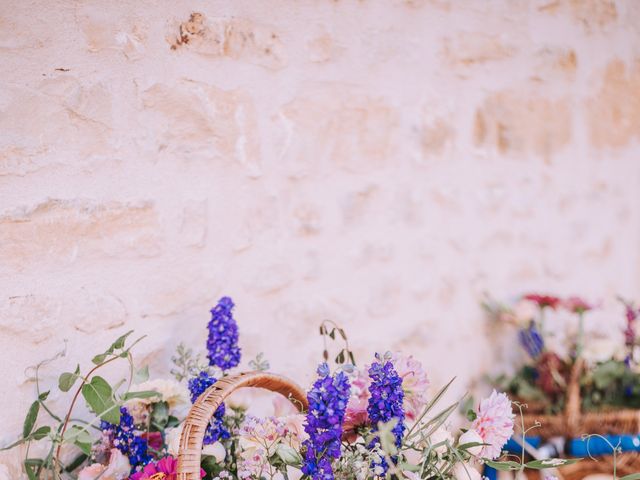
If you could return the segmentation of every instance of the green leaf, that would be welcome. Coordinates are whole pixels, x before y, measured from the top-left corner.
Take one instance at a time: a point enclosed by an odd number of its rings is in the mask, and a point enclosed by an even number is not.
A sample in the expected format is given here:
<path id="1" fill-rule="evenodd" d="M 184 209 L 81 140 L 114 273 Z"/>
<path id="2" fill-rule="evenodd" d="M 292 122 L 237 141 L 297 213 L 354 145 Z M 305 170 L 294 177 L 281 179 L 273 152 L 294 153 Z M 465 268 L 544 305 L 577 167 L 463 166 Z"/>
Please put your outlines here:
<path id="1" fill-rule="evenodd" d="M 50 393 L 50 391 L 45 391 L 47 392 L 43 392 L 38 396 L 38 400 L 41 402 L 46 401 Z"/>
<path id="2" fill-rule="evenodd" d="M 127 392 L 123 397 L 125 401 L 132 399 L 139 398 L 143 399 L 150 398 L 155 398 L 153 397 L 161 398 L 161 394 L 155 391 L 150 390 L 148 391 Z"/>
<path id="3" fill-rule="evenodd" d="M 518 462 L 511 461 L 507 461 L 501 462 L 489 460 L 485 460 L 485 464 L 497 470 L 502 471 L 513 471 L 520 470 L 521 466 Z"/>
<path id="4" fill-rule="evenodd" d="M 113 398 L 113 394 L 112 389 L 108 382 L 103 378 L 99 376 L 94 376 L 89 383 L 85 383 L 82 388 L 82 394 L 90 409 L 103 420 L 113 424 L 118 424 L 120 420 L 120 412 Z"/>
<path id="5" fill-rule="evenodd" d="M 141 368 L 135 373 L 133 381 L 135 384 L 139 384 L 144 382 L 148 380 L 149 378 L 149 369 L 148 365 L 145 365 L 145 366 Z"/>
<path id="6" fill-rule="evenodd" d="M 110 347 L 108 351 L 112 352 L 117 349 L 121 349 L 124 347 L 127 337 L 131 335 L 133 332 L 133 330 L 131 330 L 126 333 L 118 338 L 116 340 Z"/>
<path id="7" fill-rule="evenodd" d="M 83 454 L 80 454 L 73 460 L 65 466 L 64 471 L 69 473 L 72 472 L 81 466 L 89 456 L 89 455 L 85 453 L 81 453 Z"/>
<path id="8" fill-rule="evenodd" d="M 467 410 L 466 416 L 469 421 L 472 422 L 475 420 L 476 420 L 477 416 L 476 412 L 472 409 L 468 409 L 470 410 Z"/>
<path id="9" fill-rule="evenodd" d="M 75 445 L 82 451 L 86 459 L 86 456 L 90 456 L 92 452 L 92 444 L 90 443 L 74 442 L 74 446 Z"/>
<path id="10" fill-rule="evenodd" d="M 36 422 L 39 411 L 40 405 L 39 401 L 34 401 L 31 405 L 25 418 L 23 425 L 23 438 L 27 438 L 31 433 Z"/>
<path id="11" fill-rule="evenodd" d="M 29 480 L 37 480 L 38 475 L 37 473 L 40 468 L 44 463 L 42 459 L 34 458 L 28 458 L 24 460 L 24 468 L 26 473 Z"/>
<path id="12" fill-rule="evenodd" d="M 97 365 L 98 365 L 104 362 L 110 354 L 110 351 L 109 353 L 105 353 L 97 355 L 93 357 L 92 362 Z"/>
<path id="13" fill-rule="evenodd" d="M 42 439 L 49 435 L 51 428 L 50 426 L 43 426 L 34 431 L 31 435 L 32 439 L 37 441 Z"/>
<path id="14" fill-rule="evenodd" d="M 77 442 L 82 443 L 87 443 L 92 444 L 93 440 L 90 433 L 85 429 L 78 425 L 74 425 L 65 433 L 63 441 L 69 443 L 73 443 Z"/>
<path id="15" fill-rule="evenodd" d="M 287 465 L 298 466 L 302 464 L 302 458 L 300 454 L 293 448 L 287 445 L 281 444 L 276 448 L 276 453 L 281 460 Z"/>
<path id="16" fill-rule="evenodd" d="M 80 368 L 78 364 L 74 373 L 69 372 L 65 372 L 60 375 L 58 382 L 58 386 L 61 391 L 66 392 L 70 390 L 78 378 L 80 373 Z"/>
<path id="17" fill-rule="evenodd" d="M 169 420 L 169 407 L 167 402 L 159 402 L 154 404 L 152 409 L 151 416 L 151 421 L 152 425 L 156 427 L 160 431 L 164 430 Z"/>
<path id="18" fill-rule="evenodd" d="M 640 480 L 640 473 L 635 473 L 633 474 L 629 474 L 618 479 L 620 480 Z"/>
<path id="19" fill-rule="evenodd" d="M 538 460 L 528 462 L 523 465 L 527 468 L 539 470 L 549 468 L 556 468 L 576 463 L 583 459 L 581 458 L 565 459 L 551 458 L 550 459 Z"/>
<path id="20" fill-rule="evenodd" d="M 474 447 L 479 446 L 483 446 L 488 445 L 488 444 L 480 442 L 469 442 L 458 446 L 457 448 L 460 450 L 467 450 Z"/>
<path id="21" fill-rule="evenodd" d="M 165 429 L 178 427 L 177 426 L 180 424 L 180 420 L 177 417 L 173 416 L 169 416 L 168 419 L 166 426 L 165 424 Z"/>

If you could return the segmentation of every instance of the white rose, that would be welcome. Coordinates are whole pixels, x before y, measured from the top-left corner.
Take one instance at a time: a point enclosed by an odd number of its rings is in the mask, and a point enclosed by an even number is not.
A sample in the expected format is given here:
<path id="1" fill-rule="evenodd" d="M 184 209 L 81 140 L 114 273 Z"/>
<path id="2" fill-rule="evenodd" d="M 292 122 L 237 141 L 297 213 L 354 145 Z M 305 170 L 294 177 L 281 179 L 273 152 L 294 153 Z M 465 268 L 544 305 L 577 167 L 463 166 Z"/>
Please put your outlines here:
<path id="1" fill-rule="evenodd" d="M 202 449 L 202 454 L 211 456 L 215 457 L 217 462 L 223 462 L 226 456 L 226 451 L 223 445 L 219 441 L 209 445 L 204 446 L 203 451 Z"/>
<path id="2" fill-rule="evenodd" d="M 291 466 L 287 466 L 286 468 L 288 480 L 300 480 L 303 474 L 301 470 L 297 468 Z"/>
<path id="3" fill-rule="evenodd" d="M 168 403 L 169 407 L 172 409 L 185 404 L 189 404 L 189 392 L 186 386 L 174 380 L 168 379 L 154 379 L 142 383 L 137 386 L 137 391 L 154 391 L 159 393 L 163 401 Z M 140 399 L 150 404 L 153 399 Z"/>
<path id="4" fill-rule="evenodd" d="M 620 350 L 621 341 L 608 338 L 595 338 L 592 336 L 586 339 L 583 354 L 586 361 L 592 364 L 609 360 L 616 357 L 616 355 Z"/>
<path id="5" fill-rule="evenodd" d="M 176 458 L 178 456 L 180 439 L 182 432 L 184 423 L 179 426 L 167 430 L 165 439 L 167 446 L 168 453 Z"/>
<path id="6" fill-rule="evenodd" d="M 430 437 L 430 442 L 431 446 L 443 443 L 434 449 L 440 455 L 441 455 L 447 452 L 447 441 L 449 445 L 453 445 L 454 442 L 451 434 L 444 426 L 440 426 Z"/>
<path id="7" fill-rule="evenodd" d="M 484 443 L 483 439 L 478 433 L 478 432 L 472 429 L 468 430 L 459 437 L 458 446 L 471 443 Z M 482 445 L 477 445 L 466 449 L 470 454 L 476 456 L 480 454 L 482 450 Z"/>
<path id="8" fill-rule="evenodd" d="M 453 472 L 453 478 L 456 480 L 482 480 L 481 474 L 471 465 L 467 463 L 459 463 L 454 466 Z"/>

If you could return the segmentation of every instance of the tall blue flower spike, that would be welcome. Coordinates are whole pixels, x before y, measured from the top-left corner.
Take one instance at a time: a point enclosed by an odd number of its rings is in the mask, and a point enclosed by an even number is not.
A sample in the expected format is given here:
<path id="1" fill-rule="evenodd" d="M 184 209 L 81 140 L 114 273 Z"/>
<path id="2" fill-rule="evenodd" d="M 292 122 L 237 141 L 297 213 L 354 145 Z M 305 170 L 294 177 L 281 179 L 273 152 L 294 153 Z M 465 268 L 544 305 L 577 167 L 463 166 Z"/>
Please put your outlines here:
<path id="1" fill-rule="evenodd" d="M 314 480 L 334 480 L 332 461 L 340 457 L 341 451 L 342 426 L 350 392 L 350 385 L 347 377 L 342 371 L 331 377 L 327 363 L 323 363 L 318 368 L 317 372 L 319 377 L 307 395 L 309 406 L 309 410 L 306 417 L 305 430 L 310 437 L 302 444 L 305 450 L 302 471 Z"/>
<path id="2" fill-rule="evenodd" d="M 207 342 L 209 365 L 218 367 L 224 371 L 228 370 L 236 366 L 240 363 L 241 355 L 241 351 L 238 345 L 239 336 L 237 323 L 233 317 L 232 311 L 234 307 L 234 303 L 230 297 L 222 297 L 217 304 L 211 311 L 212 317 L 208 325 L 209 332 Z"/>
<path id="3" fill-rule="evenodd" d="M 401 448 L 405 427 L 405 415 L 403 407 L 404 393 L 402 386 L 402 379 L 396 371 L 391 361 L 383 359 L 376 353 L 376 360 L 369 369 L 369 375 L 371 382 L 369 388 L 370 396 L 367 411 L 374 432 L 378 431 L 378 422 L 386 423 L 393 419 L 398 419 L 392 430 L 395 440 L 396 447 Z M 383 457 L 380 463 L 373 465 L 374 468 L 380 466 L 385 474 L 389 466 Z M 377 436 L 369 446 L 372 447 L 381 445 Z"/>

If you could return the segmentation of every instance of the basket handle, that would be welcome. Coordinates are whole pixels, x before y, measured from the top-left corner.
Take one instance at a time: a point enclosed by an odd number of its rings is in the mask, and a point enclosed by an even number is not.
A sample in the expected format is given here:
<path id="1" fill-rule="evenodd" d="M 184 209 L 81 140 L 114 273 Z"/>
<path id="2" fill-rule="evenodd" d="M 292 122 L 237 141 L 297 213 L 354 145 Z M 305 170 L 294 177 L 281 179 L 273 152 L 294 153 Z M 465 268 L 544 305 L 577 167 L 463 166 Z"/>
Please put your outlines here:
<path id="1" fill-rule="evenodd" d="M 261 388 L 278 393 L 292 400 L 300 411 L 307 410 L 308 404 L 305 391 L 287 378 L 273 374 L 261 372 L 247 372 L 232 376 L 224 377 L 208 388 L 196 401 L 191 408 L 185 420 L 180 440 L 178 457 L 177 480 L 200 480 L 201 453 L 206 429 L 215 412 L 218 408 L 231 393 L 240 388 L 247 387 Z"/>
<path id="2" fill-rule="evenodd" d="M 576 431 L 579 423 L 581 411 L 580 378 L 584 368 L 584 360 L 581 358 L 577 358 L 571 370 L 567 391 L 565 410 L 565 419 L 567 431 L 572 436 Z"/>

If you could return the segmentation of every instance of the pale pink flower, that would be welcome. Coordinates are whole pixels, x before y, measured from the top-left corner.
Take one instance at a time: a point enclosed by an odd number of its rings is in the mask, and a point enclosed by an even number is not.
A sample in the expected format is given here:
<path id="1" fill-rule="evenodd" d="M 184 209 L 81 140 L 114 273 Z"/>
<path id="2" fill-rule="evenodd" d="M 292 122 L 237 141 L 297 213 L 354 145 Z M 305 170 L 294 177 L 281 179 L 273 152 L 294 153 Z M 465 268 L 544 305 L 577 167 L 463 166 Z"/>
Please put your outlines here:
<path id="1" fill-rule="evenodd" d="M 359 428 L 370 424 L 367 411 L 369 392 L 368 388 L 370 383 L 370 379 L 366 371 L 356 370 L 351 374 L 350 381 L 351 387 L 350 396 L 345 413 L 345 417 L 343 423 L 343 438 L 345 441 L 352 442 L 356 441 Z"/>
<path id="2" fill-rule="evenodd" d="M 500 455 L 503 446 L 512 435 L 514 430 L 514 416 L 510 400 L 505 393 L 498 393 L 494 390 L 490 396 L 481 401 L 476 411 L 477 418 L 473 422 L 472 427 L 487 445 L 484 446 L 480 455 L 485 458 L 494 459 Z"/>
<path id="3" fill-rule="evenodd" d="M 95 463 L 85 467 L 79 472 L 78 476 L 78 480 L 93 480 L 103 476 L 102 474 L 107 467 L 99 463 Z"/>
<path id="4" fill-rule="evenodd" d="M 109 464 L 105 466 L 99 463 L 92 464 L 82 469 L 79 473 L 78 480 L 92 480 L 96 479 L 105 480 L 122 480 L 128 478 L 131 468 L 128 458 L 115 448 L 111 450 Z"/>
<path id="5" fill-rule="evenodd" d="M 426 373 L 423 368 L 421 363 L 412 356 L 405 356 L 398 352 L 393 355 L 392 361 L 398 374 L 402 379 L 402 385 L 405 397 L 403 402 L 406 418 L 409 420 L 415 420 L 421 412 L 428 400 L 427 393 L 430 383 Z"/>
<path id="6" fill-rule="evenodd" d="M 352 396 L 348 402 L 343 423 L 343 440 L 352 443 L 356 441 L 358 436 L 358 431 L 361 427 L 366 426 L 370 423 L 367 411 L 368 404 L 367 400 Z"/>

